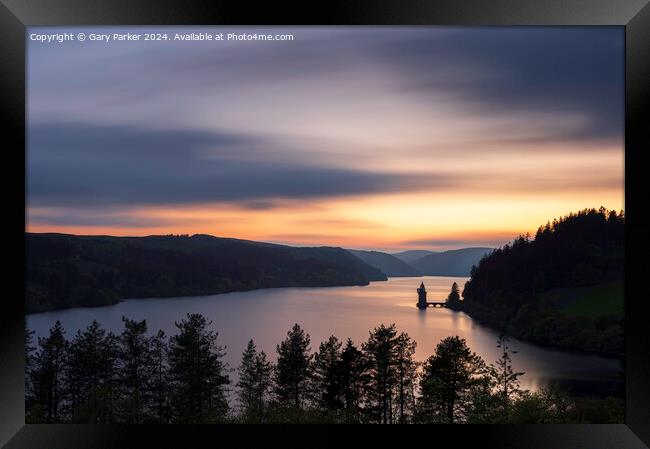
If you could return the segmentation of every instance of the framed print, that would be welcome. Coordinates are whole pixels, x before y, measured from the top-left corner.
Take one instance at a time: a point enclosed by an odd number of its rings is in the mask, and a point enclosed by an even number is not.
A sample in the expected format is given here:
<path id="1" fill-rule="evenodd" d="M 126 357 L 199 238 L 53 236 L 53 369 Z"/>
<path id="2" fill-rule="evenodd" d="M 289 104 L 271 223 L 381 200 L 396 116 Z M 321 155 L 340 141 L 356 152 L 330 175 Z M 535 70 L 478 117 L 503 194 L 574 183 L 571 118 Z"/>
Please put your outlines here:
<path id="1" fill-rule="evenodd" d="M 643 284 L 650 222 L 644 200 L 647 97 L 650 7 L 644 2 L 492 2 L 341 3 L 293 9 L 268 4 L 256 9 L 216 2 L 3 2 L 0 6 L 6 169 L 7 294 L 2 326 L 0 442 L 10 448 L 197 446 L 201 441 L 315 445 L 456 441 L 493 447 L 642 448 L 650 444 L 648 379 L 650 364 Z"/>

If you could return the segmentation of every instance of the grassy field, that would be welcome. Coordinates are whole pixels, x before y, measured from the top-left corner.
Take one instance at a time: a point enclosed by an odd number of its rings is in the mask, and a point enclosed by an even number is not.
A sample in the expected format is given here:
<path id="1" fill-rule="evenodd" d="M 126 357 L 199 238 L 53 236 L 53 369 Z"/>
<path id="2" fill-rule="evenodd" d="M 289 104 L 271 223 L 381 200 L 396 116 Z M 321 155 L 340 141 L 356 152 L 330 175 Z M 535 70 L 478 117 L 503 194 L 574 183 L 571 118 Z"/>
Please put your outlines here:
<path id="1" fill-rule="evenodd" d="M 622 281 L 616 281 L 595 286 L 588 289 L 576 297 L 576 299 L 565 306 L 563 311 L 570 315 L 577 315 L 595 317 L 602 315 L 611 314 L 622 317 L 624 312 L 624 286 Z"/>
<path id="2" fill-rule="evenodd" d="M 567 288 L 555 289 L 542 293 L 541 298 L 568 315 L 585 316 L 594 318 L 598 316 L 610 314 L 622 317 L 624 310 L 624 286 L 622 281 L 616 281 L 585 288 Z"/>

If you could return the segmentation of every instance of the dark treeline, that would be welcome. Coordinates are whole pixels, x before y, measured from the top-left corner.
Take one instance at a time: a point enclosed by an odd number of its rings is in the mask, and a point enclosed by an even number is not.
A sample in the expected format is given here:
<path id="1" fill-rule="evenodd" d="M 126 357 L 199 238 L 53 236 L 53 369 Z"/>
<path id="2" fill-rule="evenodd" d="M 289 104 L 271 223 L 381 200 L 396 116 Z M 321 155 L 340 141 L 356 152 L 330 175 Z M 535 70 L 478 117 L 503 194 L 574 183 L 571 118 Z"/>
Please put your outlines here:
<path id="1" fill-rule="evenodd" d="M 475 318 L 519 338 L 570 348 L 617 353 L 623 353 L 622 281 L 624 274 L 624 213 L 601 209 L 587 209 L 541 226 L 534 237 L 522 236 L 484 257 L 471 271 L 471 277 L 464 287 L 463 301 L 455 301 L 450 307 L 463 310 Z M 601 295 L 584 306 L 584 310 L 570 308 L 571 303 L 590 288 L 593 296 Z M 620 302 L 612 310 L 597 315 L 591 312 L 598 301 L 612 300 Z"/>
<path id="2" fill-rule="evenodd" d="M 63 308 L 111 305 L 125 298 L 140 298 L 206 295 L 263 288 L 300 286 L 309 287 L 365 285 L 374 280 L 386 280 L 386 274 L 365 263 L 342 248 L 330 247 L 295 247 L 204 235 L 173 235 L 138 237 L 86 236 L 26 233 L 27 266 L 26 271 L 26 312 L 31 313 Z"/>
<path id="3" fill-rule="evenodd" d="M 231 380 L 231 370 L 223 361 L 225 353 L 205 316 L 189 314 L 177 324 L 178 334 L 168 337 L 161 331 L 149 336 L 145 321 L 138 322 L 123 318 L 124 329 L 120 335 L 107 332 L 94 322 L 68 340 L 60 323 L 55 323 L 47 337 L 33 341 L 33 332 L 27 332 L 26 353 L 26 422 L 31 423 L 549 423 L 572 422 L 600 423 L 623 422 L 622 400 L 613 398 L 574 398 L 554 387 L 532 392 L 519 388 L 519 377 L 524 374 L 513 370 L 509 339 L 504 335 L 496 342 L 502 354 L 494 364 L 488 364 L 468 348 L 464 339 L 455 336 L 442 339 L 426 362 L 419 363 L 414 360 L 416 342 L 393 326 L 381 325 L 370 332 L 367 341 L 358 346 L 351 340 L 341 341 L 332 335 L 312 352 L 310 336 L 296 324 L 276 347 L 277 359 L 274 363 L 250 341 L 242 355 L 236 383 Z"/>

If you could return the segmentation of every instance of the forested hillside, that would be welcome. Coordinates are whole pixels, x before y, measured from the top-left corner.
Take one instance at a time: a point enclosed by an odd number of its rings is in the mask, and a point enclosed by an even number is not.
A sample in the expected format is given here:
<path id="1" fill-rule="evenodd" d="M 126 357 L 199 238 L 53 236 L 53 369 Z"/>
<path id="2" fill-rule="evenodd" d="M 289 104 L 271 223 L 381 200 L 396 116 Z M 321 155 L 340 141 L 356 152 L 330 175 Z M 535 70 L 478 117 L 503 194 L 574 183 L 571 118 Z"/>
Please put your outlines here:
<path id="1" fill-rule="evenodd" d="M 563 347 L 618 353 L 623 352 L 623 335 L 624 213 L 602 209 L 587 209 L 566 216 L 540 227 L 534 237 L 522 236 L 484 257 L 471 273 L 471 279 L 466 283 L 463 293 L 464 300 L 457 306 L 481 321 L 504 330 L 516 337 Z"/>
<path id="2" fill-rule="evenodd" d="M 37 234 L 27 233 L 26 237 L 27 265 L 26 306 L 28 313 L 72 307 L 110 305 L 124 298 L 186 296 L 203 295 L 271 287 L 365 285 L 374 280 L 385 280 L 387 276 L 379 270 L 368 265 L 345 250 L 333 247 L 301 248 L 201 235 L 133 237 L 79 236 L 60 234 Z"/>

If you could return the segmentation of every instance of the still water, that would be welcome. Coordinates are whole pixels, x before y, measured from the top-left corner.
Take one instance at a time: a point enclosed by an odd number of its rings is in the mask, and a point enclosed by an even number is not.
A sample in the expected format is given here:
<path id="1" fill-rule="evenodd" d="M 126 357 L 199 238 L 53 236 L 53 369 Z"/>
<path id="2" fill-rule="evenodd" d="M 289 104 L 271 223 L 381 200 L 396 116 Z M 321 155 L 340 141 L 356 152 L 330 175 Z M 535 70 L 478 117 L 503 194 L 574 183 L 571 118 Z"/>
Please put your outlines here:
<path id="1" fill-rule="evenodd" d="M 428 291 L 428 300 L 444 300 L 454 281 L 462 288 L 467 278 L 425 276 L 421 278 L 392 278 L 383 282 L 374 282 L 366 286 L 315 288 L 289 288 L 267 289 L 198 297 L 126 300 L 116 305 L 97 308 L 80 308 L 27 315 L 27 327 L 35 331 L 37 336 L 45 336 L 57 319 L 62 323 L 70 340 L 78 329 L 83 329 L 95 319 L 106 329 L 119 333 L 123 330 L 122 316 L 137 320 L 146 319 L 150 334 L 162 328 L 168 335 L 177 333 L 174 324 L 188 313 L 200 313 L 211 319 L 213 329 L 219 333 L 218 341 L 227 351 L 226 360 L 231 368 L 237 368 L 241 354 L 250 338 L 274 360 L 276 344 L 285 338 L 291 326 L 296 322 L 311 335 L 312 350 L 317 350 L 319 343 L 334 333 L 341 341 L 351 337 L 358 345 L 367 340 L 369 330 L 381 324 L 396 324 L 398 331 L 406 331 L 417 343 L 416 358 L 422 361 L 432 354 L 437 343 L 444 337 L 457 335 L 465 339 L 471 349 L 491 364 L 499 357 L 496 342 L 498 335 L 495 331 L 479 324 L 463 313 L 442 308 L 416 309 L 417 288 L 422 280 Z M 513 356 L 515 370 L 526 372 L 521 378 L 522 387 L 534 390 L 555 381 L 577 394 L 595 392 L 621 392 L 623 385 L 620 362 L 615 359 L 545 348 L 515 340 L 510 345 L 519 352 Z"/>

